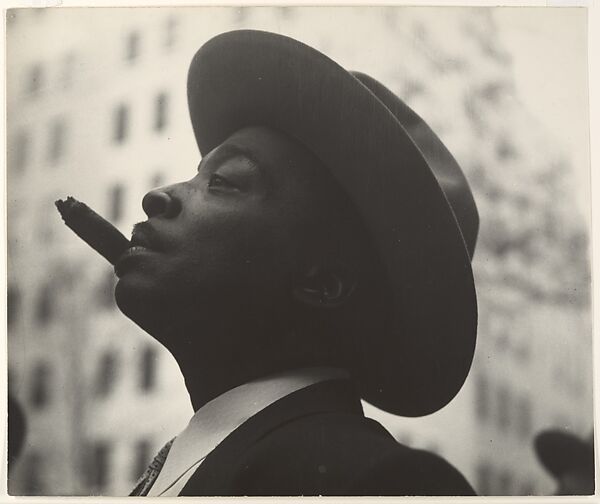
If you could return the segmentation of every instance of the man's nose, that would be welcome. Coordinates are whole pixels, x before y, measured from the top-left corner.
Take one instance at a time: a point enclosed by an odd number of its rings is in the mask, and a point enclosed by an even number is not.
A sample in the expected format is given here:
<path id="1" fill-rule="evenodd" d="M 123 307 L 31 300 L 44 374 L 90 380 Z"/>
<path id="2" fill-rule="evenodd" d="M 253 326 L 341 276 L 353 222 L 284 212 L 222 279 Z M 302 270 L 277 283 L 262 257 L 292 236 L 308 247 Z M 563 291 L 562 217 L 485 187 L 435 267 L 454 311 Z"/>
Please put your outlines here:
<path id="1" fill-rule="evenodd" d="M 161 188 L 152 190 L 145 195 L 142 200 L 142 207 L 148 218 L 156 217 L 175 218 L 181 211 L 181 201 L 167 188 Z"/>

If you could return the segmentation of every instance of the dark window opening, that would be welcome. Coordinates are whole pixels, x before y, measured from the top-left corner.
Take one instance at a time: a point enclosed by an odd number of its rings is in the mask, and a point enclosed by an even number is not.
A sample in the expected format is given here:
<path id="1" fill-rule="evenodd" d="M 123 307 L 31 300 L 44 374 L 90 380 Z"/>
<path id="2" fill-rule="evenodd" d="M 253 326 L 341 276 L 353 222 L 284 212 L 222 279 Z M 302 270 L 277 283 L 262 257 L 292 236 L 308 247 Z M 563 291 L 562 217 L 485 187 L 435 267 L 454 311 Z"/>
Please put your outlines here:
<path id="1" fill-rule="evenodd" d="M 113 140 L 117 143 L 123 143 L 128 136 L 129 118 L 129 111 L 126 105 L 119 105 L 114 113 L 114 125 Z"/>
<path id="2" fill-rule="evenodd" d="M 88 479 L 90 486 L 96 490 L 101 490 L 105 488 L 109 482 L 111 455 L 111 447 L 109 443 L 104 441 L 97 441 L 90 447 L 88 472 Z"/>
<path id="3" fill-rule="evenodd" d="M 477 416 L 480 420 L 486 420 L 490 417 L 489 394 L 489 385 L 487 377 L 483 375 L 478 375 L 475 384 L 475 405 Z"/>
<path id="4" fill-rule="evenodd" d="M 109 350 L 102 355 L 98 363 L 98 367 L 95 392 L 97 396 L 106 397 L 113 389 L 116 381 L 117 365 L 117 357 L 115 352 Z"/>
<path id="5" fill-rule="evenodd" d="M 26 495 L 45 495 L 45 491 L 42 476 L 45 471 L 42 457 L 38 452 L 30 451 L 26 456 L 24 461 L 24 469 L 22 473 L 24 475 L 23 488 L 23 493 Z"/>
<path id="6" fill-rule="evenodd" d="M 141 367 L 140 386 L 142 390 L 149 391 L 155 388 L 156 384 L 158 355 L 155 349 L 151 347 L 146 347 L 142 353 L 141 362 Z"/>
<path id="7" fill-rule="evenodd" d="M 143 439 L 136 442 L 135 449 L 134 462 L 132 468 L 132 480 L 137 481 L 142 475 L 152 460 L 153 453 L 152 452 L 152 443 L 147 439 Z"/>
<path id="8" fill-rule="evenodd" d="M 109 193 L 110 205 L 109 212 L 110 220 L 114 222 L 121 220 L 123 216 L 124 188 L 119 183 L 110 189 Z"/>
<path id="9" fill-rule="evenodd" d="M 511 402 L 510 393 L 508 389 L 504 386 L 500 386 L 497 393 L 497 412 L 498 425 L 503 431 L 507 431 L 510 425 L 511 410 L 512 406 Z"/>
<path id="10" fill-rule="evenodd" d="M 62 157 L 64 153 L 66 132 L 66 128 L 63 120 L 58 119 L 51 125 L 49 142 L 48 157 L 49 161 L 54 162 L 58 161 Z"/>
<path id="11" fill-rule="evenodd" d="M 44 74 L 42 66 L 38 63 L 31 67 L 28 75 L 27 84 L 27 92 L 32 95 L 38 94 L 41 89 L 43 84 Z"/>
<path id="12" fill-rule="evenodd" d="M 115 288 L 115 276 L 112 270 L 109 270 L 101 280 L 98 289 L 98 293 L 99 303 L 101 307 L 108 308 L 114 308 L 115 306 L 114 292 Z"/>
<path id="13" fill-rule="evenodd" d="M 134 62 L 139 56 L 140 50 L 140 36 L 138 32 L 132 32 L 127 36 L 126 45 L 126 52 L 125 56 L 126 60 L 130 62 Z"/>
<path id="14" fill-rule="evenodd" d="M 165 93 L 160 93 L 156 99 L 155 105 L 154 128 L 155 131 L 161 131 L 165 128 L 167 123 L 168 103 L 168 95 Z"/>
<path id="15" fill-rule="evenodd" d="M 19 173 L 25 169 L 29 161 L 30 143 L 29 135 L 25 132 L 20 132 L 16 137 L 12 146 L 9 150 L 9 154 L 11 154 L 10 166 L 12 171 Z"/>
<path id="16" fill-rule="evenodd" d="M 50 401 L 51 377 L 51 370 L 48 364 L 44 363 L 39 363 L 33 370 L 30 391 L 30 402 L 33 408 L 38 409 L 42 409 L 48 405 Z"/>
<path id="17" fill-rule="evenodd" d="M 49 323 L 53 317 L 54 312 L 53 301 L 53 291 L 49 285 L 44 285 L 38 295 L 35 313 L 35 317 L 39 325 L 45 325 Z"/>
<path id="18" fill-rule="evenodd" d="M 166 23 L 165 43 L 165 47 L 169 49 L 175 45 L 177 34 L 178 20 L 173 17 L 169 17 Z"/>

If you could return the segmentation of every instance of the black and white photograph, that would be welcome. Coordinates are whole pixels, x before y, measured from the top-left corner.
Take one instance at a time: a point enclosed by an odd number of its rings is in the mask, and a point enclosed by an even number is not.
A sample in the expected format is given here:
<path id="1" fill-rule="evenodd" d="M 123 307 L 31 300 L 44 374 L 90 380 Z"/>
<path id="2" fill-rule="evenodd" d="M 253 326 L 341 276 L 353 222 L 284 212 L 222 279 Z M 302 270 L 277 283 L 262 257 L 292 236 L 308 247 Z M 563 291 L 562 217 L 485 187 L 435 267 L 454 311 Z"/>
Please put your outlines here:
<path id="1" fill-rule="evenodd" d="M 592 216 L 587 7 L 534 7 L 273 5 L 36 7 L 5 9 L 6 299 L 6 447 L 0 473 L 8 496 L 81 497 L 316 496 L 485 497 L 596 496 L 593 381 Z"/>

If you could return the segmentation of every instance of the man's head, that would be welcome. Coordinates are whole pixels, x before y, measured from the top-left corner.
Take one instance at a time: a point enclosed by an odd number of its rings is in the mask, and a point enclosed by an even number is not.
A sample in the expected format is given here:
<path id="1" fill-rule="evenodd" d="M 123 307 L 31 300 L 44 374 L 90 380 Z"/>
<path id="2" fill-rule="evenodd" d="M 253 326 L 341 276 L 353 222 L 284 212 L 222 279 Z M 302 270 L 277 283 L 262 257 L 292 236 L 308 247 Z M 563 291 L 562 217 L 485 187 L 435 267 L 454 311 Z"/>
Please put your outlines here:
<path id="1" fill-rule="evenodd" d="M 355 294 L 362 289 L 371 258 L 360 221 L 346 196 L 317 158 L 304 146 L 287 135 L 265 127 L 248 127 L 234 133 L 202 159 L 196 175 L 189 180 L 151 191 L 143 198 L 142 206 L 149 219 L 135 228 L 132 243 L 143 247 L 133 249 L 116 265 L 119 279 L 115 297 L 123 312 L 156 337 L 176 355 L 194 349 L 213 360 L 223 351 L 242 352 L 250 360 L 264 359 L 266 367 L 311 363 L 332 358 L 335 334 L 323 335 L 333 328 L 325 322 L 336 317 Z M 213 340 L 213 334 L 221 334 L 218 341 Z M 181 327 L 187 328 L 188 334 L 181 334 Z"/>
<path id="2" fill-rule="evenodd" d="M 418 416 L 435 412 L 455 396 L 468 374 L 475 348 L 477 308 L 471 264 L 478 224 L 476 207 L 465 177 L 447 149 L 418 115 L 396 105 L 397 97 L 348 72 L 321 53 L 293 39 L 268 32 L 241 30 L 218 35 L 202 46 L 192 60 L 188 74 L 188 104 L 195 140 L 204 159 L 198 177 L 151 193 L 144 201 L 150 220 L 134 233 L 134 244 L 156 236 L 158 255 L 133 250 L 117 267 L 124 274 L 117 288 L 117 300 L 123 311 L 164 342 L 169 342 L 179 323 L 193 313 L 196 327 L 186 329 L 188 351 L 176 356 L 179 361 L 196 358 L 201 340 L 203 356 L 232 356 L 228 367 L 256 358 L 257 370 L 318 362 L 349 365 L 363 399 L 396 415 Z M 234 145 L 250 151 L 250 155 L 230 157 Z M 244 189 L 231 186 L 225 173 L 234 174 Z M 237 331 L 247 337 L 215 338 L 214 334 L 233 334 Z"/>

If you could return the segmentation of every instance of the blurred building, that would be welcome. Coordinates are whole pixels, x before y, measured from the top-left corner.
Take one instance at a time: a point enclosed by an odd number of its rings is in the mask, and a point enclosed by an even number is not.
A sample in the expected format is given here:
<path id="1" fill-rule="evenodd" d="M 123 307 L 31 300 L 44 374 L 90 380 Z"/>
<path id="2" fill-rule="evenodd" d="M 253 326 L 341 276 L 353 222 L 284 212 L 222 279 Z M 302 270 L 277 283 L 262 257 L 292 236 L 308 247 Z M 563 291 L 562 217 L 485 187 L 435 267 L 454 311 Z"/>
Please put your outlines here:
<path id="1" fill-rule="evenodd" d="M 430 123 L 467 172 L 480 210 L 481 232 L 474 260 L 480 312 L 478 347 L 472 373 L 457 398 L 442 411 L 421 419 L 396 418 L 367 406 L 366 412 L 383 422 L 403 443 L 436 451 L 456 465 L 482 494 L 542 494 L 552 492 L 552 483 L 535 462 L 531 440 L 538 430 L 553 425 L 584 435 L 592 426 L 591 328 L 587 231 L 574 205 L 569 162 L 515 95 L 510 55 L 505 52 L 491 10 L 479 9 L 371 8 L 274 8 L 134 9 L 11 9 L 7 18 L 8 198 L 8 331 L 10 386 L 24 405 L 30 426 L 24 452 L 8 489 L 13 494 L 52 495 L 126 495 L 158 449 L 184 426 L 192 413 L 182 380 L 171 356 L 116 309 L 112 295 L 114 276 L 112 268 L 63 226 L 52 202 L 70 194 L 88 203 L 128 234 L 133 223 L 144 219 L 140 199 L 152 187 L 193 176 L 199 157 L 188 119 L 185 84 L 188 64 L 199 46 L 215 34 L 239 27 L 261 28 L 288 34 L 320 49 L 347 68 L 365 71 L 384 82 Z M 333 26 L 348 26 L 349 37 L 329 29 Z"/>

